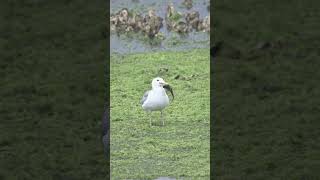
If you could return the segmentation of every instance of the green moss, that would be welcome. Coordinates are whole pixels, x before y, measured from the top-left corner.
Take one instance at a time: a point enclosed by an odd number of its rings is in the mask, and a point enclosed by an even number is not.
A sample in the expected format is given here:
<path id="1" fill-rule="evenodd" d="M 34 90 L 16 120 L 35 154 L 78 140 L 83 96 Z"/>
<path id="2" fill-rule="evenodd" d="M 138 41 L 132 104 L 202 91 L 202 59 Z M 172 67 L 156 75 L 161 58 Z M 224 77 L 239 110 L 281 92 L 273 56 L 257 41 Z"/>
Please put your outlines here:
<path id="1" fill-rule="evenodd" d="M 177 13 L 171 14 L 173 15 L 168 18 L 172 21 L 176 21 L 175 22 L 179 21 L 182 16 L 181 14 L 176 12 Z"/>

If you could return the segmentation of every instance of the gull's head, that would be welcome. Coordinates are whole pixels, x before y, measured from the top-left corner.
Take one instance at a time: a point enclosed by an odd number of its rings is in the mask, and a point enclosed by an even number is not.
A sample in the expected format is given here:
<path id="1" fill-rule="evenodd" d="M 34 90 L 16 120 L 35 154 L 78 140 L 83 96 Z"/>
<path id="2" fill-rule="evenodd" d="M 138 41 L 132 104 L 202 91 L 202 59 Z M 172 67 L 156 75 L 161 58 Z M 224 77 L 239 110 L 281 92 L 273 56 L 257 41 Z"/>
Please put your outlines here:
<path id="1" fill-rule="evenodd" d="M 155 88 L 163 87 L 164 85 L 168 85 L 167 84 L 162 78 L 158 77 L 156 79 L 155 77 L 152 81 L 152 86 L 153 90 Z"/>

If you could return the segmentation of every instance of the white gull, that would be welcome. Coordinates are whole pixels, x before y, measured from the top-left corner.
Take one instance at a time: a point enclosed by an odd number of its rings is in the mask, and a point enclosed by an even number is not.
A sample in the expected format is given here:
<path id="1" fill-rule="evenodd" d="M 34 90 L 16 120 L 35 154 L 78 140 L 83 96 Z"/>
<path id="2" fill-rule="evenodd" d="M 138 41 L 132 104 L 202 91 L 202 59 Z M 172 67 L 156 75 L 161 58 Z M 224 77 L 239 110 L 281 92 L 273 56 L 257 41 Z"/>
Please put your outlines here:
<path id="1" fill-rule="evenodd" d="M 164 108 L 168 106 L 169 104 L 169 99 L 164 88 L 163 87 L 167 85 L 168 85 L 162 78 L 158 77 L 152 80 L 152 90 L 146 91 L 143 96 L 141 100 L 142 108 L 149 113 L 150 119 L 150 126 L 152 125 L 150 113 L 152 112 L 150 111 L 160 111 L 161 113 L 161 117 L 162 125 L 164 125 L 163 112 Z"/>

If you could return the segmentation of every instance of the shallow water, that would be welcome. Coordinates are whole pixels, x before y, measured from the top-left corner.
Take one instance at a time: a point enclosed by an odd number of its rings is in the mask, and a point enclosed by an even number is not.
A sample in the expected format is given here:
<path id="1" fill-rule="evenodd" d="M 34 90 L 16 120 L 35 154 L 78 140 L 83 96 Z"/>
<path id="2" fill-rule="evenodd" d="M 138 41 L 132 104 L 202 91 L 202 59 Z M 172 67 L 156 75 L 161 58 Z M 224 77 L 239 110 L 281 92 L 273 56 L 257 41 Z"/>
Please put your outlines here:
<path id="1" fill-rule="evenodd" d="M 164 26 L 159 31 L 164 34 L 165 38 L 162 42 L 156 45 L 152 45 L 149 41 L 144 41 L 138 38 L 131 38 L 124 35 L 117 36 L 116 34 L 110 34 L 110 43 L 111 53 L 118 53 L 122 54 L 131 53 L 142 52 L 165 51 L 169 50 L 176 51 L 185 50 L 197 48 L 209 48 L 210 44 L 210 34 L 207 32 L 197 32 L 193 31 L 185 36 L 182 36 L 174 32 L 170 32 L 166 29 L 165 20 L 163 22 Z M 124 0 L 120 1 L 112 0 L 111 3 L 111 13 L 117 12 L 123 8 L 128 8 L 130 12 L 130 10 L 136 10 L 141 12 L 146 15 L 148 11 L 152 7 L 156 12 L 156 14 L 164 19 L 166 13 L 167 5 L 171 2 L 174 4 L 174 8 L 178 11 L 183 13 L 188 12 L 195 10 L 199 12 L 201 20 L 202 19 L 210 14 L 207 8 L 209 4 L 209 0 L 198 0 L 193 2 L 193 7 L 189 10 L 182 5 L 183 0 L 176 0 L 172 1 L 167 0 L 163 1 L 149 0 L 140 0 L 137 2 L 134 0 Z"/>

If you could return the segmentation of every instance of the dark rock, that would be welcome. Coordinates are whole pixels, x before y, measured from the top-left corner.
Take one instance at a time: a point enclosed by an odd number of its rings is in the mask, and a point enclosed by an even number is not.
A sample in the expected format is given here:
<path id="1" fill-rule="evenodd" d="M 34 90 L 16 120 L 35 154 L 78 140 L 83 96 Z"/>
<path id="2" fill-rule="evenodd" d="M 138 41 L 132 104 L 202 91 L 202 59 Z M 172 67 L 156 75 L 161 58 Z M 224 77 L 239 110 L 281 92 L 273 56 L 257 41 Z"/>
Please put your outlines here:
<path id="1" fill-rule="evenodd" d="M 192 0 L 184 0 L 184 2 L 182 3 L 187 9 L 191 9 L 193 6 L 193 4 Z"/>
<path id="2" fill-rule="evenodd" d="M 199 20 L 199 22 L 196 30 L 198 31 L 209 32 L 210 32 L 210 16 L 207 16 L 202 20 L 203 19 Z"/>
<path id="3" fill-rule="evenodd" d="M 144 26 L 143 32 L 149 36 L 151 38 L 155 37 L 155 35 L 159 32 L 163 25 L 162 23 L 163 19 L 161 17 L 157 16 L 156 15 L 154 10 L 149 10 L 148 15 L 145 17 L 143 26 Z"/>
<path id="4" fill-rule="evenodd" d="M 174 31 L 178 32 L 179 33 L 186 33 L 190 31 L 190 29 L 188 25 L 187 24 L 187 23 L 181 21 L 177 23 L 174 27 Z"/>
<path id="5" fill-rule="evenodd" d="M 121 34 L 119 33 L 134 31 L 136 32 L 141 31 L 145 34 L 152 38 L 156 36 L 163 25 L 162 23 L 163 19 L 161 17 L 157 16 L 156 15 L 154 10 L 149 10 L 148 15 L 147 14 L 144 18 L 139 14 L 134 14 L 129 16 L 129 12 L 128 9 L 124 8 L 123 9 L 114 15 L 114 14 L 111 15 L 110 20 L 110 30 L 112 31 L 116 31 L 119 36 Z"/>
<path id="6" fill-rule="evenodd" d="M 195 11 L 191 11 L 193 12 L 190 12 L 186 14 L 186 19 L 185 17 L 187 24 L 191 25 L 192 28 L 196 29 L 198 26 L 200 18 L 200 16 L 199 12 Z"/>
<path id="7" fill-rule="evenodd" d="M 169 5 L 167 7 L 166 16 L 166 20 L 171 17 L 172 17 L 175 12 L 175 10 L 173 4 L 174 3 L 169 3 Z"/>

